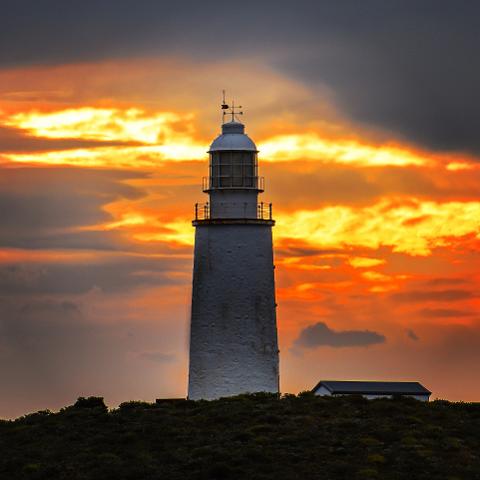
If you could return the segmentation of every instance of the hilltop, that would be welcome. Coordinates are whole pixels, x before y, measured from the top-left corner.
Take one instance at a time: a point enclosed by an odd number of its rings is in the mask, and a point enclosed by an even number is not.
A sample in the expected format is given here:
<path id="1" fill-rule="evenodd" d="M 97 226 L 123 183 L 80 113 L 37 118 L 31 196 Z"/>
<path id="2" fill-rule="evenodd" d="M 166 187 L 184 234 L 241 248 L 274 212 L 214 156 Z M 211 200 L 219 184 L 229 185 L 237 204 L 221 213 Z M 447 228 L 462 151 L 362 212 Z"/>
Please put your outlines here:
<path id="1" fill-rule="evenodd" d="M 324 480 L 359 479 L 399 480 L 404 479 L 480 479 L 480 404 L 439 401 L 424 403 L 409 399 L 381 399 L 369 401 L 359 397 L 328 398 L 316 397 L 311 394 L 287 395 L 279 399 L 275 395 L 257 394 L 222 399 L 210 402 L 167 400 L 154 404 L 139 402 L 126 402 L 110 412 L 99 397 L 80 398 L 76 403 L 56 413 L 42 411 L 11 421 L 0 421 L 0 478 L 17 479 L 121 480 L 180 479 L 320 479 Z"/>

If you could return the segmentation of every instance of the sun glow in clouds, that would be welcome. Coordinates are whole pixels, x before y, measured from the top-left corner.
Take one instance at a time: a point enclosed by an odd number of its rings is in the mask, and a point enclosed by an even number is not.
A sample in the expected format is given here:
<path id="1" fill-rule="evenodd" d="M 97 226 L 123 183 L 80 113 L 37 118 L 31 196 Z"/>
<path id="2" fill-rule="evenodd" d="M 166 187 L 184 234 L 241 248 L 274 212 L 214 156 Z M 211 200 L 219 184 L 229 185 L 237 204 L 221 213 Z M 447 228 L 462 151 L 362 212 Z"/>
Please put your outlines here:
<path id="1" fill-rule="evenodd" d="M 102 146 L 67 150 L 3 155 L 10 161 L 19 162 L 120 168 L 137 167 L 155 168 L 159 162 L 193 160 L 205 162 L 208 143 L 195 138 L 194 116 L 190 114 L 183 115 L 170 112 L 151 113 L 135 108 L 128 109 L 84 107 L 47 113 L 38 112 L 18 113 L 3 118 L 3 123 L 26 131 L 31 135 L 55 139 L 68 138 L 103 141 L 133 142 L 139 145 Z M 412 199 L 398 201 L 384 199 L 371 206 L 359 208 L 340 205 L 330 206 L 315 210 L 302 209 L 292 213 L 278 213 L 276 235 L 280 239 L 301 239 L 320 247 L 357 246 L 375 249 L 381 246 L 391 246 L 394 251 L 418 255 L 428 255 L 432 248 L 448 244 L 451 238 L 480 232 L 480 203 L 475 201 L 441 203 Z M 316 132 L 303 134 L 278 135 L 259 143 L 263 161 L 290 161 L 298 159 L 354 165 L 359 167 L 380 166 L 433 166 L 434 160 L 397 147 L 376 147 L 349 140 L 321 138 Z M 190 222 L 184 219 L 174 219 L 160 224 L 153 218 L 146 218 L 136 211 L 115 215 L 117 220 L 103 227 L 109 230 L 128 229 L 133 239 L 140 242 L 169 241 L 181 244 L 191 244 L 193 240 Z M 382 265 L 383 259 L 357 257 L 348 261 L 353 268 L 368 268 Z M 469 163 L 458 161 L 444 164 L 449 171 L 470 168 Z"/>
<path id="2" fill-rule="evenodd" d="M 133 108 L 127 110 L 84 107 L 76 109 L 71 109 L 49 113 L 34 112 L 14 114 L 7 119 L 4 124 L 27 130 L 32 134 L 39 137 L 54 138 L 76 138 L 111 141 L 132 141 L 147 144 L 153 144 L 162 143 L 162 136 L 170 138 L 180 135 L 175 128 L 176 124 L 182 123 L 182 128 L 192 133 L 191 115 L 181 115 L 170 112 L 163 112 L 150 115 L 139 109 Z"/>
<path id="3" fill-rule="evenodd" d="M 434 247 L 447 246 L 452 238 L 472 234 L 480 239 L 480 202 L 454 202 L 440 203 L 411 199 L 402 206 L 388 200 L 383 200 L 371 206 L 358 209 L 344 206 L 334 206 L 316 210 L 297 211 L 290 215 L 279 213 L 277 217 L 278 223 L 278 231 L 277 236 L 289 238 L 306 239 L 309 243 L 324 247 L 359 246 L 376 249 L 382 246 L 391 246 L 395 252 L 401 252 L 413 255 L 429 255 Z"/>
<path id="4" fill-rule="evenodd" d="M 324 139 L 313 133 L 282 135 L 271 138 L 261 144 L 262 158 L 273 160 L 281 160 L 286 161 L 300 158 L 345 164 L 354 164 L 362 166 L 406 166 L 410 165 L 421 166 L 432 164 L 433 160 L 418 156 L 406 150 L 392 147 L 378 147 L 361 144 L 353 141 Z"/>
<path id="5" fill-rule="evenodd" d="M 349 258 L 349 263 L 352 267 L 357 268 L 368 268 L 378 266 L 386 263 L 384 259 L 380 259 L 364 257 L 354 257 L 350 259 Z"/>
<path id="6" fill-rule="evenodd" d="M 6 154 L 2 156 L 12 162 L 32 164 L 59 165 L 65 165 L 91 167 L 134 168 L 155 168 L 160 162 L 169 161 L 183 161 L 201 158 L 205 156 L 205 146 L 195 146 L 189 138 L 182 142 L 151 146 L 127 147 L 101 147 L 86 149 L 79 149 L 30 154 Z"/>
<path id="7" fill-rule="evenodd" d="M 36 163 L 56 165 L 71 165 L 95 167 L 103 166 L 124 168 L 133 167 L 154 167 L 160 160 L 180 161 L 205 158 L 207 146 L 194 138 L 194 127 L 192 123 L 192 115 L 181 115 L 169 112 L 165 112 L 149 115 L 140 109 L 131 109 L 125 110 L 84 107 L 84 108 L 64 110 L 59 112 L 47 113 L 34 112 L 13 114 L 2 121 L 6 125 L 23 129 L 33 136 L 56 139 L 75 139 L 105 141 L 132 142 L 139 145 L 102 146 L 38 153 L 19 153 L 3 155 L 10 161 L 22 163 Z"/>
<path id="8" fill-rule="evenodd" d="M 392 247 L 393 251 L 422 256 L 430 255 L 432 248 L 446 246 L 452 243 L 454 238 L 474 234 L 480 240 L 480 202 L 456 202 L 438 203 L 429 201 L 411 200 L 403 205 L 399 205 L 388 200 L 383 200 L 371 206 L 357 209 L 345 206 L 333 206 L 315 210 L 303 210 L 289 214 L 280 212 L 275 215 L 277 222 L 275 236 L 278 242 L 294 240 L 301 240 L 320 248 L 359 247 L 377 249 L 382 246 Z M 192 230 L 187 219 L 179 219 L 167 225 L 174 232 L 168 238 L 179 243 L 193 244 Z M 381 260 L 359 257 L 348 262 L 355 267 L 373 267 L 385 262 Z M 147 241 L 155 239 L 151 236 L 143 239 Z"/>
<path id="9" fill-rule="evenodd" d="M 159 161 L 205 160 L 209 142 L 195 137 L 194 114 L 179 114 L 171 112 L 148 113 L 138 108 L 127 109 L 82 107 L 82 108 L 43 113 L 38 111 L 17 113 L 3 118 L 3 124 L 24 130 L 33 136 L 56 139 L 78 139 L 104 141 L 133 142 L 139 145 L 88 148 L 40 153 L 19 153 L 4 155 L 9 161 L 60 165 L 64 164 L 93 166 L 144 167 L 153 166 Z M 316 133 L 296 133 L 275 136 L 258 142 L 262 161 L 276 161 L 309 160 L 327 163 L 352 164 L 365 167 L 376 166 L 430 166 L 436 164 L 433 159 L 398 147 L 369 145 L 350 140 L 325 138 Z"/>
<path id="10" fill-rule="evenodd" d="M 466 162 L 461 161 L 463 162 L 458 161 L 460 162 L 451 162 L 447 164 L 446 169 L 451 171 L 466 170 L 474 170 L 480 168 L 477 164 Z"/>

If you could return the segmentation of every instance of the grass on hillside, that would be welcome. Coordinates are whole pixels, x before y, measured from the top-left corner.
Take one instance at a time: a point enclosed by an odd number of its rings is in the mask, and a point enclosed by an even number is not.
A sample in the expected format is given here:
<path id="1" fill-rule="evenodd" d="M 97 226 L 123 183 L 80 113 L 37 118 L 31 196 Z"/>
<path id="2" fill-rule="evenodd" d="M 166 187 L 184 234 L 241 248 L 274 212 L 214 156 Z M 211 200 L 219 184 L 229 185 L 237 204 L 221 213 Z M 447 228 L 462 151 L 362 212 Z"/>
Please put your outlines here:
<path id="1" fill-rule="evenodd" d="M 380 479 L 385 480 L 480 479 L 480 404 L 439 401 L 425 403 L 410 399 L 387 399 L 367 400 L 358 396 L 327 398 L 305 393 L 298 396 L 286 395 L 281 398 L 268 394 L 244 395 L 212 401 L 164 401 L 158 404 L 127 402 L 110 412 L 99 397 L 80 398 L 76 403 L 56 413 L 42 411 L 11 421 L 0 421 L 0 479 L 131 480 L 242 479 L 320 479 L 325 480 Z"/>

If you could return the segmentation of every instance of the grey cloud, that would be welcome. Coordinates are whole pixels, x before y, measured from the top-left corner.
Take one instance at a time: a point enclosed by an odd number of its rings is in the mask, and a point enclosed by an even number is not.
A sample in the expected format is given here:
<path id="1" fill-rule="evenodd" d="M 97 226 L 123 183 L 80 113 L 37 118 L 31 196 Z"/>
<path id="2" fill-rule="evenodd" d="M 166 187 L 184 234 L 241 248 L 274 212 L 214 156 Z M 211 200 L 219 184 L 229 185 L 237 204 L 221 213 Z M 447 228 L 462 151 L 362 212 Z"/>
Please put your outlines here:
<path id="1" fill-rule="evenodd" d="M 80 299 L 75 301 L 68 297 L 31 297 L 19 299 L 0 297 L 0 377 L 2 381 L 2 400 L 0 404 L 0 417 L 10 417 L 45 408 L 57 408 L 71 403 L 80 395 L 104 395 L 110 404 L 140 397 L 151 400 L 157 395 L 180 396 L 178 376 L 168 370 L 177 364 L 173 357 L 164 361 L 143 361 L 135 352 L 155 352 L 159 349 L 170 349 L 182 355 L 181 334 L 170 331 L 161 323 L 139 321 L 138 318 L 130 319 L 127 312 L 118 312 L 117 318 L 93 319 L 84 313 L 92 308 L 91 301 L 85 306 Z M 175 330 L 182 331 L 180 318 Z"/>
<path id="2" fill-rule="evenodd" d="M 44 312 L 49 312 L 59 313 L 67 315 L 76 314 L 80 314 L 80 310 L 77 304 L 71 300 L 55 301 L 48 299 L 42 300 L 34 300 L 27 302 L 21 307 L 20 311 L 22 314 L 26 314 Z"/>
<path id="3" fill-rule="evenodd" d="M 300 333 L 299 337 L 295 340 L 294 345 L 298 347 L 313 348 L 324 346 L 328 346 L 336 348 L 347 347 L 358 347 L 362 346 L 366 347 L 375 344 L 384 343 L 386 340 L 385 336 L 373 331 L 365 330 L 353 330 L 337 331 L 332 329 L 322 322 L 319 322 L 303 329 Z"/>
<path id="4" fill-rule="evenodd" d="M 16 234 L 14 231 L 0 233 L 1 245 L 5 247 L 9 247 L 36 250 L 37 249 L 77 249 L 84 250 L 115 251 L 125 249 L 125 242 L 114 231 L 81 231 L 61 233 L 47 232 L 23 232 L 19 229 Z"/>
<path id="5" fill-rule="evenodd" d="M 59 0 L 33 1 L 6 0 L 2 4 L 2 29 L 0 33 L 0 62 L 3 66 L 56 63 L 151 55 L 181 55 L 210 60 L 243 58 L 252 54 L 264 63 L 304 82 L 315 92 L 322 86 L 329 87 L 338 106 L 354 120 L 386 130 L 433 148 L 480 152 L 480 99 L 477 88 L 480 81 L 480 69 L 476 61 L 479 44 L 477 19 L 480 15 L 480 4 L 470 1 L 427 0 L 416 2 L 374 0 L 341 2 L 302 0 L 295 2 L 278 1 L 226 3 L 215 0 L 207 3 L 184 1 L 176 3 L 146 0 L 85 1 L 67 4 Z M 225 18 L 234 19 L 240 34 L 232 36 L 230 23 Z"/>
<path id="6" fill-rule="evenodd" d="M 3 169 L 0 178 L 0 246 L 15 248 L 31 249 L 92 250 L 103 251 L 104 255 L 79 260 L 74 256 L 55 261 L 45 260 L 5 263 L 0 264 L 0 293 L 16 296 L 46 294 L 81 294 L 96 288 L 106 292 L 123 292 L 140 286 L 174 284 L 184 281 L 181 276 L 172 276 L 171 272 L 182 272 L 187 269 L 188 257 L 182 259 L 179 251 L 173 252 L 166 246 L 155 244 L 155 253 L 163 253 L 171 255 L 148 257 L 131 252 L 144 253 L 151 247 L 143 247 L 132 244 L 117 231 L 83 230 L 79 227 L 96 225 L 113 219 L 102 209 L 105 204 L 121 199 L 136 200 L 143 198 L 146 194 L 141 189 L 127 185 L 122 180 L 144 177 L 141 172 L 120 172 L 71 168 L 26 168 L 22 169 Z"/>
<path id="7" fill-rule="evenodd" d="M 47 294 L 80 294 L 96 289 L 106 292 L 119 292 L 146 285 L 160 285 L 184 283 L 183 279 L 179 277 L 170 277 L 171 272 L 187 271 L 190 264 L 189 260 L 174 258 L 153 258 L 149 256 L 136 256 L 117 254 L 106 259 L 99 258 L 95 260 L 78 262 L 73 259 L 70 263 L 52 262 L 45 262 L 4 264 L 0 265 L 0 290 L 1 294 L 18 295 Z"/>
<path id="8" fill-rule="evenodd" d="M 411 340 L 418 341 L 419 339 L 419 338 L 416 334 L 412 329 L 407 329 L 407 333 L 406 331 L 408 338 L 410 338 Z"/>
<path id="9" fill-rule="evenodd" d="M 192 0 L 174 3 L 163 1 L 141 0 L 106 0 L 100 3 L 94 0 L 87 0 L 67 6 L 60 0 L 47 0 L 42 3 L 42 8 L 33 0 L 20 2 L 8 1 L 3 3 L 4 26 L 0 39 L 5 46 L 0 53 L 0 61 L 7 65 L 26 63 L 50 63 L 129 56 L 133 54 L 184 51 L 205 56 L 218 55 L 221 51 L 225 56 L 227 45 L 218 38 L 228 39 L 228 49 L 233 53 L 243 52 L 243 45 L 252 46 L 259 41 L 266 47 L 262 30 L 281 24 L 287 28 L 292 14 L 299 10 L 287 4 L 282 8 L 274 10 L 269 2 L 248 5 L 248 2 L 228 4 L 228 18 L 236 18 L 236 24 L 243 28 L 244 35 L 228 36 L 232 28 L 225 20 L 225 3 L 215 0 L 200 5 Z"/>
<path id="10" fill-rule="evenodd" d="M 286 208 L 291 208 L 301 203 L 307 203 L 312 206 L 335 204 L 367 205 L 386 196 L 404 195 L 445 201 L 449 199 L 474 198 L 478 195 L 478 180 L 474 175 L 470 175 L 470 179 L 461 178 L 457 179 L 451 178 L 450 182 L 440 181 L 433 176 L 431 169 L 425 169 L 385 166 L 380 168 L 370 167 L 368 171 L 357 167 L 317 162 L 306 162 L 309 174 L 301 174 L 302 164 L 298 161 L 293 162 L 272 163 L 262 162 L 261 167 L 262 173 L 268 180 L 268 192 L 272 201 Z M 459 283 L 462 279 L 432 279 L 431 285 L 445 285 Z M 298 181 L 292 183 L 292 172 Z"/>
<path id="11" fill-rule="evenodd" d="M 407 303 L 411 302 L 434 301 L 445 302 L 466 300 L 464 299 L 474 298 L 474 293 L 468 290 L 454 289 L 447 290 L 427 290 L 423 291 L 421 290 L 397 293 L 392 295 L 391 298 L 397 302 Z"/>
<path id="12" fill-rule="evenodd" d="M 115 193 L 130 198 L 138 198 L 141 191 L 125 183 L 119 183 L 129 179 L 146 177 L 146 173 L 139 171 L 96 169 L 69 167 L 54 167 L 1 168 L 0 187 L 2 191 L 21 193 L 27 189 L 31 192 L 40 193 L 46 190 L 53 190 L 67 192 L 73 189 L 82 191 L 89 194 L 98 196 Z"/>
<path id="13" fill-rule="evenodd" d="M 379 196 L 382 192 L 382 187 L 369 179 L 357 169 L 333 165 L 319 165 L 316 171 L 311 171 L 313 167 L 309 164 L 309 173 L 303 174 L 297 162 L 293 167 L 296 181 L 292 183 L 292 171 L 285 167 L 285 165 L 280 166 L 276 164 L 263 164 L 262 171 L 269 180 L 268 189 L 272 200 L 286 208 L 292 207 L 301 203 L 316 204 L 325 203 L 346 204 L 353 203 L 357 204 L 366 203 Z"/>
<path id="14" fill-rule="evenodd" d="M 28 192 L 17 194 L 0 193 L 0 211 L 2 215 L 2 221 L 0 237 L 1 239 L 9 228 L 15 229 L 17 235 L 21 234 L 23 230 L 34 230 L 38 233 L 55 228 L 78 226 L 84 226 L 102 222 L 111 219 L 110 215 L 100 209 L 101 205 L 105 202 L 104 198 L 94 197 L 76 190 L 75 185 L 71 183 L 72 190 L 68 193 L 60 187 L 57 191 L 46 190 L 45 192 L 28 194 Z"/>
<path id="15" fill-rule="evenodd" d="M 347 250 L 337 249 L 317 249 L 303 242 L 297 241 L 293 239 L 289 243 L 288 248 L 275 248 L 276 253 L 282 257 L 299 257 L 328 256 L 328 257 L 336 255 L 340 256 L 347 255 L 351 252 Z"/>
<path id="16" fill-rule="evenodd" d="M 345 20 L 323 29 L 321 47 L 311 50 L 298 60 L 287 60 L 286 65 L 292 74 L 306 81 L 312 86 L 323 83 L 330 87 L 339 107 L 354 120 L 388 130 L 431 148 L 443 150 L 468 150 L 480 153 L 480 142 L 477 134 L 480 124 L 480 99 L 477 88 L 480 78 L 480 70 L 474 62 L 479 44 L 475 21 L 480 12 L 480 6 L 472 2 L 424 2 L 417 4 L 394 1 L 390 2 L 362 2 L 357 20 L 353 21 L 354 7 L 349 8 Z"/>
<path id="17" fill-rule="evenodd" d="M 93 140 L 73 139 L 66 138 L 58 139 L 45 138 L 28 135 L 25 131 L 12 127 L 0 126 L 0 153 L 26 153 L 73 149 L 84 148 L 90 148 L 112 146 L 138 145 L 138 143 L 132 142 L 120 142 Z"/>
<path id="18" fill-rule="evenodd" d="M 23 169 L 2 169 L 0 181 L 0 215 L 2 219 L 0 226 L 0 245 L 16 248 L 64 248 L 113 249 L 119 247 L 119 240 L 112 232 L 80 230 L 76 227 L 92 226 L 113 219 L 102 207 L 106 204 L 122 198 L 133 199 L 141 198 L 145 194 L 141 189 L 132 187 L 121 182 L 127 178 L 142 177 L 142 173 L 102 171 L 72 168 L 54 168 L 50 169 L 32 168 Z"/>

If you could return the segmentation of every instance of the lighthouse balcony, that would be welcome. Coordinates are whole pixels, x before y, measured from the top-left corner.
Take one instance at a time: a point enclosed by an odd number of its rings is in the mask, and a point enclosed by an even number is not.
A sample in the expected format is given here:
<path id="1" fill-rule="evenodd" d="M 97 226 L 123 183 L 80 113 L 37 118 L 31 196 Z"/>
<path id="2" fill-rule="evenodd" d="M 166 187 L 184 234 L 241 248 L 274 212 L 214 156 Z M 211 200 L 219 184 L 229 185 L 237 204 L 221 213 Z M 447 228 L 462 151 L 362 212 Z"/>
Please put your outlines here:
<path id="1" fill-rule="evenodd" d="M 210 202 L 198 203 L 195 204 L 193 225 L 206 224 L 239 223 L 249 223 L 274 225 L 275 222 L 272 216 L 272 203 L 261 202 L 256 205 L 256 210 L 253 214 L 247 203 L 243 204 L 232 203 L 230 204 L 223 204 L 219 214 L 212 212 Z"/>
<path id="2" fill-rule="evenodd" d="M 255 190 L 263 193 L 265 185 L 265 180 L 263 176 L 252 176 L 242 175 L 238 176 L 226 175 L 223 176 L 218 175 L 214 176 L 202 177 L 202 188 L 205 193 L 207 193 L 213 190 L 232 189 L 242 189 Z"/>

